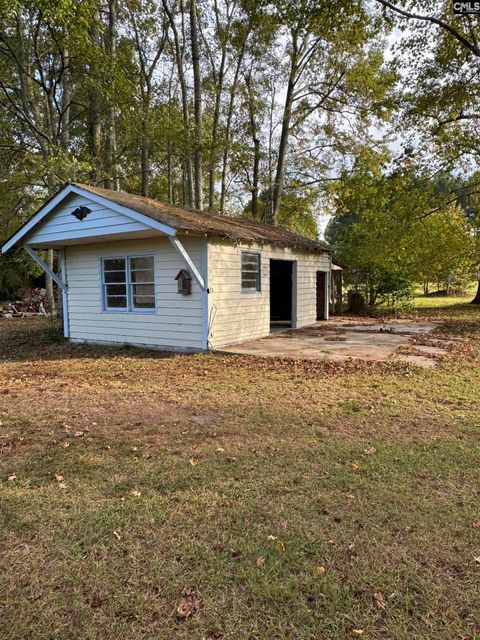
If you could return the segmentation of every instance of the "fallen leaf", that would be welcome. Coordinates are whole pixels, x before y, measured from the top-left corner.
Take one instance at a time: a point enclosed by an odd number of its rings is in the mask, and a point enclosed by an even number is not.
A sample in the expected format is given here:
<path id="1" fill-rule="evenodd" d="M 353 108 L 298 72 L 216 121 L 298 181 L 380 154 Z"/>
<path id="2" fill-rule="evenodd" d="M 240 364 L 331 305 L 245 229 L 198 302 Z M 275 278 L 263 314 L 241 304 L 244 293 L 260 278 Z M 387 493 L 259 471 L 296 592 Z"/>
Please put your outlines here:
<path id="1" fill-rule="evenodd" d="M 66 489 L 67 487 L 67 485 L 63 482 L 59 482 L 58 485 L 59 488 L 62 489 Z"/>
<path id="2" fill-rule="evenodd" d="M 191 465 L 192 466 L 194 467 L 198 465 L 198 460 L 196 460 L 193 458 L 192 457 L 189 461 Z"/>
<path id="3" fill-rule="evenodd" d="M 55 474 L 55 479 L 58 481 L 56 482 L 61 482 L 65 479 L 64 478 L 63 476 L 59 474 Z"/>
<path id="4" fill-rule="evenodd" d="M 13 474 L 8 477 L 8 481 L 13 481 L 17 479 L 16 474 Z"/>
<path id="5" fill-rule="evenodd" d="M 367 455 L 372 455 L 376 454 L 377 450 L 374 446 L 364 449 L 364 454 Z"/>
<path id="6" fill-rule="evenodd" d="M 188 618 L 197 613 L 200 608 L 201 604 L 201 600 L 196 592 L 194 588 L 184 588 L 182 592 L 182 597 L 177 607 L 176 613 L 178 620 L 184 620 Z"/>
<path id="7" fill-rule="evenodd" d="M 62 448 L 67 448 L 71 445 L 70 444 L 69 442 L 64 442 L 62 446 L 64 447 Z"/>
<path id="8" fill-rule="evenodd" d="M 364 630 L 362 629 L 351 629 L 350 633 L 353 635 L 358 636 L 360 636 L 364 634 Z"/>
<path id="9" fill-rule="evenodd" d="M 325 567 L 320 565 L 319 564 L 316 568 L 316 572 L 320 575 L 324 575 L 326 571 Z"/>
<path id="10" fill-rule="evenodd" d="M 75 431 L 74 433 L 74 437 L 80 437 L 84 436 L 85 432 L 83 431 Z"/>
<path id="11" fill-rule="evenodd" d="M 383 594 L 379 591 L 374 593 L 375 602 L 378 609 L 383 610 L 386 608 L 385 600 Z"/>
<path id="12" fill-rule="evenodd" d="M 131 492 L 131 495 L 135 497 L 140 497 L 142 495 L 141 492 L 135 489 L 134 488 Z"/>
<path id="13" fill-rule="evenodd" d="M 360 469 L 360 463 L 357 461 L 353 461 L 351 464 L 351 468 L 355 471 L 358 471 L 356 470 Z"/>
<path id="14" fill-rule="evenodd" d="M 478 521 L 473 522 L 473 526 L 476 528 L 480 528 L 480 520 L 476 520 Z"/>

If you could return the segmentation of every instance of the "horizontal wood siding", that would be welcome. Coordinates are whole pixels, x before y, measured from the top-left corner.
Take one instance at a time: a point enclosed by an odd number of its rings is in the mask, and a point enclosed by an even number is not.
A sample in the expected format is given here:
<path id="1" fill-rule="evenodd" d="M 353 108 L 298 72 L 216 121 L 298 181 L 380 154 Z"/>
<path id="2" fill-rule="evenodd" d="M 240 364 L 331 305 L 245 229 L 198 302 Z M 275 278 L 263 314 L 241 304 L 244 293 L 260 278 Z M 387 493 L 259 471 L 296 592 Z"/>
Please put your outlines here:
<path id="1" fill-rule="evenodd" d="M 201 349 L 202 339 L 202 315 L 200 287 L 192 280 L 192 294 L 188 296 L 179 295 L 175 277 L 180 269 L 187 266 L 167 238 L 160 237 L 153 239 L 136 240 L 87 245 L 72 246 L 66 247 L 66 271 L 68 287 L 68 302 L 70 338 L 75 341 L 105 342 L 123 344 L 133 344 L 173 349 Z M 152 254 L 155 260 L 156 313 L 146 313 L 103 311 L 101 281 L 101 257 L 136 254 Z M 202 246 L 207 240 L 203 238 L 181 239 L 197 268 L 200 268 Z"/>
<path id="2" fill-rule="evenodd" d="M 328 253 L 309 252 L 269 245 L 235 243 L 219 240 L 210 240 L 208 253 L 209 299 L 209 343 L 215 348 L 265 336 L 270 333 L 270 290 L 269 283 L 270 259 L 294 260 L 297 264 L 297 280 L 296 326 L 299 327 L 314 323 L 316 319 L 316 270 L 330 271 L 330 257 Z M 241 293 L 241 251 L 252 251 L 261 253 L 261 291 L 253 293 Z"/>
<path id="3" fill-rule="evenodd" d="M 123 233 L 129 233 L 141 231 L 148 231 L 149 227 L 109 208 L 78 195 L 73 195 L 50 213 L 42 223 L 27 236 L 26 242 L 30 244 L 41 244 L 47 242 L 55 242 L 63 240 L 81 239 L 98 236 Z M 76 219 L 72 214 L 75 209 L 82 205 L 87 207 L 92 211 L 82 220 Z"/>

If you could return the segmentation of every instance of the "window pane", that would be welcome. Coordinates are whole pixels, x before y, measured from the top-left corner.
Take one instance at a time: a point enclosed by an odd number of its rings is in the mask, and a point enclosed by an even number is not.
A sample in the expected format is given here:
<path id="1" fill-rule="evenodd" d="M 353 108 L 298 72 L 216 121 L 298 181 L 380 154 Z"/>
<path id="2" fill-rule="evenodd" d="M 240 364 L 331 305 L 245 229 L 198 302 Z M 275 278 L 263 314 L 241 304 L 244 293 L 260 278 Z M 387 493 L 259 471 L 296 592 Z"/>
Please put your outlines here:
<path id="1" fill-rule="evenodd" d="M 242 253 L 241 260 L 241 286 L 243 290 L 247 290 L 260 291 L 260 255 L 251 253 Z"/>
<path id="2" fill-rule="evenodd" d="M 133 301 L 133 306 L 136 308 L 155 308 L 155 300 L 153 296 L 135 296 L 134 294 Z"/>
<path id="3" fill-rule="evenodd" d="M 145 256 L 143 257 L 134 257 L 130 258 L 130 269 L 133 270 L 141 269 L 146 270 L 153 270 L 153 256 Z"/>
<path id="4" fill-rule="evenodd" d="M 141 282 L 148 282 L 152 283 L 154 280 L 154 274 L 153 270 L 143 270 L 139 271 L 131 271 L 131 279 L 132 283 Z"/>
<path id="5" fill-rule="evenodd" d="M 134 284 L 136 285 L 132 285 L 133 295 L 143 295 L 154 296 L 154 285 L 152 284 Z"/>
<path id="6" fill-rule="evenodd" d="M 125 271 L 106 271 L 104 274 L 104 282 L 107 283 L 125 283 L 126 279 L 126 275 Z"/>
<path id="7" fill-rule="evenodd" d="M 107 296 L 106 299 L 106 307 L 109 308 L 126 308 L 127 306 L 127 301 L 126 296 Z"/>
<path id="8" fill-rule="evenodd" d="M 104 259 L 103 263 L 104 271 L 110 271 L 114 270 L 125 271 L 126 266 L 125 263 L 125 258 L 114 258 L 110 259 Z"/>
<path id="9" fill-rule="evenodd" d="M 133 284 L 132 287 L 132 297 L 133 307 L 138 308 L 155 308 L 155 295 L 154 284 Z"/>
<path id="10" fill-rule="evenodd" d="M 110 284 L 106 285 L 106 292 L 107 296 L 119 296 L 126 297 L 126 285 L 124 284 Z"/>

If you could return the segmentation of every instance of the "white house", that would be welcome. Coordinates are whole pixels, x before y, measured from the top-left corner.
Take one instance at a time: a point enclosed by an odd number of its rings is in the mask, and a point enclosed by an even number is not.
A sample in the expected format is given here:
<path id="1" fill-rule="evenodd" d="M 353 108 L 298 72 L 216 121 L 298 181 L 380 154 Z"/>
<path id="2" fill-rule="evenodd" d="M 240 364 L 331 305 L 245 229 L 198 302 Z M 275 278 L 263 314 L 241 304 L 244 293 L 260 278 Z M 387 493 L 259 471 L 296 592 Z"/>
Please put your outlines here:
<path id="1" fill-rule="evenodd" d="M 2 246 L 3 253 L 14 247 L 23 248 L 55 281 L 63 291 L 64 333 L 71 341 L 138 345 L 173 350 L 207 350 L 269 335 L 272 325 L 300 327 L 328 317 L 329 282 L 332 250 L 328 245 L 261 223 L 199 212 L 162 203 L 147 198 L 85 185 L 69 183 L 52 198 Z M 59 250 L 60 274 L 52 273 L 37 253 L 39 249 Z"/>

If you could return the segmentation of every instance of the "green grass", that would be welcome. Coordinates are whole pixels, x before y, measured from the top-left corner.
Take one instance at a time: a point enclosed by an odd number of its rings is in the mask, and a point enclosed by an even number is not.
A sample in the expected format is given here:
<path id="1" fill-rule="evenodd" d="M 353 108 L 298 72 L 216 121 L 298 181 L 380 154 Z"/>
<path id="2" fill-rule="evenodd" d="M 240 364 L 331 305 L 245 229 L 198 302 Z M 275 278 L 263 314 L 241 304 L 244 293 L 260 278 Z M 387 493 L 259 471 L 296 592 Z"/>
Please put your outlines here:
<path id="1" fill-rule="evenodd" d="M 433 371 L 395 364 L 282 362 L 235 356 L 202 355 L 165 357 L 148 351 L 71 346 L 57 339 L 45 320 L 2 321 L 0 327 L 0 633 L 1 639 L 253 639 L 338 640 L 358 637 L 379 640 L 448 640 L 479 637 L 480 527 L 474 526 L 480 519 L 480 359 L 479 310 L 466 304 L 434 311 L 448 322 L 441 330 L 455 337 L 459 350 Z M 175 614 L 186 587 L 202 602 L 198 611 L 184 621 Z"/>

